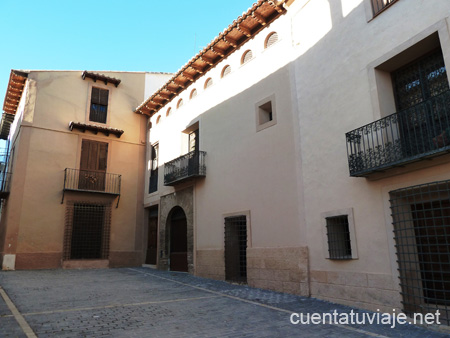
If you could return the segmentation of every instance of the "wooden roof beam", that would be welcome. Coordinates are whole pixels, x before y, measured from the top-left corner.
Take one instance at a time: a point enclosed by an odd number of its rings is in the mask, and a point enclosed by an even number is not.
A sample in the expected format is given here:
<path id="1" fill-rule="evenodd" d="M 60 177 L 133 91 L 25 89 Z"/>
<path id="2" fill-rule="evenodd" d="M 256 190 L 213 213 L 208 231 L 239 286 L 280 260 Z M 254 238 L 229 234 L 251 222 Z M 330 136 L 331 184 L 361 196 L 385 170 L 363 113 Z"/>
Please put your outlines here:
<path id="1" fill-rule="evenodd" d="M 162 98 L 166 100 L 170 100 L 171 96 L 167 94 L 160 92 L 157 94 Z"/>
<path id="2" fill-rule="evenodd" d="M 190 74 L 185 72 L 184 72 L 181 74 L 190 81 L 192 82 L 196 79 L 193 78 L 195 77 Z"/>
<path id="3" fill-rule="evenodd" d="M 213 60 L 212 60 L 207 57 L 203 55 L 201 55 L 200 58 L 206 63 L 211 66 L 213 66 L 214 65 Z"/>
<path id="4" fill-rule="evenodd" d="M 217 54 L 221 57 L 223 57 L 221 58 L 225 57 L 225 51 L 215 46 L 214 45 L 211 49 L 211 51 Z"/>
<path id="5" fill-rule="evenodd" d="M 232 47 L 236 48 L 237 46 L 237 41 L 234 39 L 228 36 L 224 36 L 224 41 L 231 45 Z"/>
<path id="6" fill-rule="evenodd" d="M 248 37 L 251 37 L 252 35 L 252 34 L 251 30 L 247 27 L 241 24 L 240 23 L 237 27 L 238 30 L 242 33 Z"/>
<path id="7" fill-rule="evenodd" d="M 186 86 L 185 86 L 184 82 L 181 81 L 177 79 L 174 79 L 172 82 L 176 85 L 184 89 L 185 89 Z"/>
<path id="8" fill-rule="evenodd" d="M 190 67 L 196 71 L 201 74 L 203 74 L 204 70 L 205 69 L 197 65 L 193 64 L 191 64 Z"/>
<path id="9" fill-rule="evenodd" d="M 262 15 L 258 14 L 255 10 L 252 14 L 252 17 L 258 22 L 262 25 L 265 26 L 267 23 L 267 21 Z"/>

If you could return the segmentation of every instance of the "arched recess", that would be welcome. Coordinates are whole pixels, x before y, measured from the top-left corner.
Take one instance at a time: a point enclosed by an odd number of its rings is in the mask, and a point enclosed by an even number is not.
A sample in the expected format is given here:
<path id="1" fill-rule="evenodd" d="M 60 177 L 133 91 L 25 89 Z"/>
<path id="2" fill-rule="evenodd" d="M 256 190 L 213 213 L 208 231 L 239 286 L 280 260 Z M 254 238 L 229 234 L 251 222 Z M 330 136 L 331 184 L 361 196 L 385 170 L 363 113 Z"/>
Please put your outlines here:
<path id="1" fill-rule="evenodd" d="M 179 271 L 188 272 L 188 251 L 187 228 L 187 221 L 186 214 L 181 206 L 176 206 L 171 209 L 168 215 L 166 226 L 166 239 L 167 251 L 169 254 L 169 269 L 172 271 Z"/>

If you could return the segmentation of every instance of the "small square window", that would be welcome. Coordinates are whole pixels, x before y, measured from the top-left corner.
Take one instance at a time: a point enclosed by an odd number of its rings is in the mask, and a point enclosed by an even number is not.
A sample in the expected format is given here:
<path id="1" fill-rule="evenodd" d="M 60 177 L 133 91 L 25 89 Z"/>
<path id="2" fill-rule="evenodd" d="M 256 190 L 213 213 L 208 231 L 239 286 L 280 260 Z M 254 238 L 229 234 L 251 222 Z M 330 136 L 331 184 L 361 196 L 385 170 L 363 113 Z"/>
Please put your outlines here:
<path id="1" fill-rule="evenodd" d="M 94 87 L 92 89 L 91 100 L 89 120 L 93 122 L 106 123 L 107 119 L 107 112 L 109 93 L 108 89 L 102 89 Z"/>
<path id="2" fill-rule="evenodd" d="M 322 220 L 324 240 L 324 253 L 327 258 L 333 260 L 349 260 L 358 258 L 357 253 L 356 239 L 353 216 L 353 208 L 344 209 L 323 213 L 321 214 Z"/>
<path id="3" fill-rule="evenodd" d="M 259 131 L 276 124 L 275 100 L 275 96 L 273 94 L 272 96 L 261 101 L 256 104 L 256 115 L 257 131 Z"/>
<path id="4" fill-rule="evenodd" d="M 326 219 L 327 237 L 328 241 L 329 259 L 352 259 L 351 250 L 351 244 L 348 217 L 347 215 L 341 215 L 343 216 L 327 217 Z"/>

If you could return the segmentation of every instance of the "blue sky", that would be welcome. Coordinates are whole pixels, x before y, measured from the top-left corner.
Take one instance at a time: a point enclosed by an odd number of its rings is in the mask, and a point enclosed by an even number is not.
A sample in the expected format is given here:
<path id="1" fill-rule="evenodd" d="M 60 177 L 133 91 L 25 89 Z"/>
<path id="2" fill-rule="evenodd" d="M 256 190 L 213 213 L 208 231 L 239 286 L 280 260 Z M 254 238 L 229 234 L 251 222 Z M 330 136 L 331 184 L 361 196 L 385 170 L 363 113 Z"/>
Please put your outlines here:
<path id="1" fill-rule="evenodd" d="M 233 21 L 253 4 L 256 0 L 229 0 L 215 1 L 199 0 L 195 1 L 183 0 L 164 1 L 148 0 L 58 0 L 0 0 L 0 102 L 2 106 L 11 69 L 95 70 L 144 71 L 175 72 Z"/>

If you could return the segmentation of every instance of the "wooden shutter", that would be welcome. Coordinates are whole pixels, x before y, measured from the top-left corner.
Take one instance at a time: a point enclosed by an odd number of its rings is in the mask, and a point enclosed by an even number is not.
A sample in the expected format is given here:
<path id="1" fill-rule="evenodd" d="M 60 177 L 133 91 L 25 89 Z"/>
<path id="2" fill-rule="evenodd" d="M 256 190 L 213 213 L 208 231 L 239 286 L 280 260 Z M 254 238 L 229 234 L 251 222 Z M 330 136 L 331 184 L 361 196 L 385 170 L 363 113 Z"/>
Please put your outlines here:
<path id="1" fill-rule="evenodd" d="M 92 89 L 91 99 L 91 103 L 96 104 L 100 104 L 106 106 L 108 105 L 109 91 L 105 89 L 102 89 L 94 87 Z"/>
<path id="2" fill-rule="evenodd" d="M 107 161 L 108 143 L 94 141 L 88 140 L 82 140 L 82 144 L 80 164 L 80 169 L 83 170 L 101 171 L 106 172 L 107 166 Z"/>

